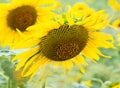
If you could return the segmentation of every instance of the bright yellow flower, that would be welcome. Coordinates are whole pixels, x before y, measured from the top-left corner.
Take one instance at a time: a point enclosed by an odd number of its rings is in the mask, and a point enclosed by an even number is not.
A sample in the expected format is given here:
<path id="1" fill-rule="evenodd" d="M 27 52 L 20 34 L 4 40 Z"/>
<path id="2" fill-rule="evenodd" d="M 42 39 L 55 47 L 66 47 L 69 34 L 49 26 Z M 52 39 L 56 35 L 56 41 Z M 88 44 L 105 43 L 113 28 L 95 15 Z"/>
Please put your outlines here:
<path id="1" fill-rule="evenodd" d="M 86 5 L 88 4 L 82 3 L 77 3 L 71 7 L 69 5 L 69 11 L 71 15 L 76 17 L 79 18 L 85 16 L 83 17 L 87 17 L 94 13 L 94 10 L 88 6 Z"/>
<path id="2" fill-rule="evenodd" d="M 2 46 L 4 46 L 8 45 L 13 46 L 14 44 L 22 39 L 26 38 L 26 36 L 31 35 L 32 32 L 37 30 L 38 23 L 39 24 L 43 22 L 44 22 L 52 17 L 53 13 L 52 14 L 49 10 L 51 9 L 51 5 L 50 8 L 46 7 L 47 8 L 39 7 L 40 6 L 46 4 L 51 4 L 55 1 L 53 0 L 11 0 L 11 3 L 1 3 L 0 6 L 1 10 L 0 8 L 0 20 L 1 18 L 0 25 L 0 40 L 2 44 Z"/>
<path id="3" fill-rule="evenodd" d="M 92 85 L 92 82 L 89 80 L 85 81 L 82 82 L 84 83 L 89 87 L 93 86 Z"/>
<path id="4" fill-rule="evenodd" d="M 119 29 L 120 27 L 120 19 L 118 19 L 114 21 L 112 25 L 114 27 L 112 28 Z"/>
<path id="5" fill-rule="evenodd" d="M 106 19 L 106 13 L 105 15 L 104 11 L 99 11 L 88 17 L 84 18 L 84 19 L 77 22 L 74 22 L 74 21 L 69 14 L 68 12 L 66 15 L 66 20 L 61 16 L 56 17 L 54 20 L 55 21 L 46 22 L 46 24 L 44 24 L 44 28 L 39 27 L 40 31 L 41 29 L 40 35 L 39 33 L 34 35 L 34 38 L 38 38 L 39 42 L 39 45 L 38 43 L 34 44 L 34 40 L 31 40 L 33 44 L 34 47 L 31 49 L 20 54 L 13 58 L 13 61 L 18 60 L 20 61 L 15 69 L 18 70 L 21 68 L 23 68 L 23 76 L 27 76 L 31 75 L 31 77 L 33 77 L 37 70 L 40 68 L 42 69 L 46 64 L 50 64 L 54 66 L 56 69 L 59 65 L 60 66 L 66 71 L 66 68 L 69 72 L 72 69 L 73 65 L 74 64 L 75 64 L 79 67 L 81 72 L 84 73 L 85 73 L 83 66 L 87 66 L 88 65 L 86 61 L 84 59 L 85 56 L 94 62 L 97 60 L 99 60 L 99 55 L 108 58 L 110 57 L 102 54 L 98 48 L 100 47 L 107 48 L 114 48 L 113 44 L 113 39 L 111 35 L 100 32 L 100 30 L 101 30 L 108 25 L 109 21 L 109 19 Z M 23 44 L 26 45 L 30 42 L 24 41 Z M 41 35 L 42 33 L 42 37 Z"/>
<path id="6" fill-rule="evenodd" d="M 119 30 L 120 32 L 119 28 L 120 30 L 120 19 L 116 19 L 118 20 L 115 20 L 111 26 L 111 28 L 115 29 L 118 33 L 117 37 L 118 35 L 118 46 L 120 46 L 120 35 Z"/>
<path id="7" fill-rule="evenodd" d="M 118 1 L 116 0 L 108 0 L 108 3 L 111 8 L 116 11 L 119 11 L 120 10 L 120 6 Z"/>
<path id="8" fill-rule="evenodd" d="M 89 80 L 84 82 L 86 83 L 85 84 L 89 87 L 93 86 L 92 85 L 91 81 Z"/>
<path id="9" fill-rule="evenodd" d="M 117 84 L 111 87 L 114 88 L 120 88 L 120 83 L 118 84 Z"/>

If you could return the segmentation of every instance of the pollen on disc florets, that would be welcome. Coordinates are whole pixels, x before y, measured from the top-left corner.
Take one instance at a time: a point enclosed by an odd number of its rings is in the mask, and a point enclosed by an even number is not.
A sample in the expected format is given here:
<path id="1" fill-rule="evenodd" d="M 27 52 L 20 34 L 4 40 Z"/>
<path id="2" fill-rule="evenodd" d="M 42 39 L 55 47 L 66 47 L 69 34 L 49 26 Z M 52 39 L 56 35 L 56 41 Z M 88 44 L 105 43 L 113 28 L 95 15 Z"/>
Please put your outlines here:
<path id="1" fill-rule="evenodd" d="M 73 25 L 71 26 L 67 25 L 63 25 L 61 26 L 57 29 L 55 29 L 51 30 L 48 34 L 41 39 L 40 46 L 42 55 L 54 61 L 64 61 L 70 59 L 71 59 L 76 56 L 83 50 L 87 43 L 89 37 L 88 35 L 88 31 L 83 27 L 79 25 Z"/>
<path id="2" fill-rule="evenodd" d="M 16 28 L 20 30 L 21 31 L 25 31 L 27 27 L 28 27 L 35 24 L 37 16 L 37 12 L 35 8 L 31 6 L 27 5 L 23 5 L 23 6 L 15 8 L 15 9 L 9 11 L 9 14 L 7 16 L 7 23 L 10 28 L 14 30 L 16 30 Z"/>

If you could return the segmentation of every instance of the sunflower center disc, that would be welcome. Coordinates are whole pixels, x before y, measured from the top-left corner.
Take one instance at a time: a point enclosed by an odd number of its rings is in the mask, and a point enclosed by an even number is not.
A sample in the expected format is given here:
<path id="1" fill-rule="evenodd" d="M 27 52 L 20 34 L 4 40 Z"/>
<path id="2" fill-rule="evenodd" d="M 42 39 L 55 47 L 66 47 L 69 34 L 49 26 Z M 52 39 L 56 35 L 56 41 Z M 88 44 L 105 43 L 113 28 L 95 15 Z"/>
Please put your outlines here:
<path id="1" fill-rule="evenodd" d="M 87 43 L 88 39 L 88 31 L 83 27 L 79 25 L 73 25 L 69 27 L 68 25 L 63 25 L 58 28 L 60 29 L 55 29 L 50 31 L 48 34 L 49 35 L 44 36 L 41 40 L 40 45 L 40 47 L 42 47 L 41 51 L 44 56 L 52 60 L 57 61 L 64 61 L 70 59 L 71 59 L 76 56 L 83 50 Z"/>
<path id="2" fill-rule="evenodd" d="M 118 27 L 120 27 L 120 23 L 119 22 Z"/>
<path id="3" fill-rule="evenodd" d="M 53 57 L 59 60 L 66 60 L 75 56 L 78 54 L 79 54 L 80 46 L 79 48 L 78 41 L 76 40 L 71 39 L 70 41 L 66 41 L 68 40 L 60 42 L 57 44 L 56 45 L 54 49 L 56 50 L 56 51 Z"/>
<path id="4" fill-rule="evenodd" d="M 35 8 L 31 6 L 25 5 L 24 6 L 18 7 L 17 8 L 10 11 L 7 17 L 7 23 L 10 28 L 14 30 L 16 30 L 17 27 L 20 31 L 25 31 L 26 28 L 30 26 L 35 24 L 37 16 L 37 13 Z"/>

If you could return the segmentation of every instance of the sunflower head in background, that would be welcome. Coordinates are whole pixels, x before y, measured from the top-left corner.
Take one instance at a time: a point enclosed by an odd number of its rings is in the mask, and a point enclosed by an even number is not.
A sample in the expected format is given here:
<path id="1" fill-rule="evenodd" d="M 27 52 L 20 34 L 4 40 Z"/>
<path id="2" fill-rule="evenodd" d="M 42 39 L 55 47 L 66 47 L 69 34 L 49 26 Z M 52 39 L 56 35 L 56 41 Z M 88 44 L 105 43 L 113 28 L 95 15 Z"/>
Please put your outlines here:
<path id="1" fill-rule="evenodd" d="M 110 88 L 120 88 L 120 83 L 118 82 L 116 83 L 112 83 L 107 87 Z"/>
<path id="2" fill-rule="evenodd" d="M 115 11 L 120 11 L 120 7 L 119 2 L 118 0 L 108 0 L 108 5 Z"/>
<path id="3" fill-rule="evenodd" d="M 0 6 L 1 10 L 0 17 L 1 21 L 0 22 L 1 27 L 0 32 L 1 37 L 0 38 L 1 44 L 2 46 L 6 46 L 9 45 L 10 47 L 14 46 L 16 42 L 20 41 L 22 39 L 26 38 L 26 36 L 28 36 L 32 34 L 32 32 L 38 31 L 37 30 L 37 25 L 41 23 L 46 21 L 47 20 L 52 18 L 53 14 L 53 13 L 49 11 L 53 9 L 52 6 L 44 8 L 45 7 L 39 7 L 46 4 L 50 5 L 48 4 L 53 4 L 54 2 L 54 0 L 11 0 L 11 2 L 7 3 L 1 3 Z"/>
<path id="4" fill-rule="evenodd" d="M 80 4 L 80 2 L 75 4 L 71 7 L 72 6 L 68 6 L 68 9 L 70 10 L 68 10 L 71 14 L 73 16 L 76 18 L 82 18 L 84 15 L 84 17 L 88 17 L 95 12 L 95 11 L 86 4 L 81 2 Z"/>
<path id="5" fill-rule="evenodd" d="M 113 85 L 112 88 L 120 88 L 120 83 Z"/>
<path id="6" fill-rule="evenodd" d="M 120 20 L 118 16 L 118 19 L 114 20 L 112 24 L 109 26 L 117 32 L 118 43 L 118 46 L 120 46 Z"/>
<path id="7" fill-rule="evenodd" d="M 87 58 L 94 62 L 97 60 L 99 60 L 99 56 L 104 56 L 102 57 L 110 58 L 110 56 L 106 56 L 102 54 L 100 50 L 97 48 L 114 48 L 113 44 L 113 40 L 112 35 L 101 32 L 109 23 L 109 21 L 111 20 L 107 19 L 107 15 L 103 10 L 96 12 L 95 12 L 89 16 L 80 16 L 80 18 L 75 18 L 79 20 L 75 21 L 72 14 L 70 13 L 73 11 L 68 11 L 65 16 L 59 15 L 54 18 L 54 20 L 48 21 L 47 22 L 40 25 L 38 29 L 42 31 L 34 35 L 32 39 L 30 40 L 32 41 L 23 41 L 24 45 L 26 45 L 30 43 L 33 47 L 26 51 L 17 55 L 13 58 L 13 61 L 19 60 L 16 70 L 18 70 L 21 68 L 23 68 L 22 74 L 24 77 L 27 76 L 31 76 L 31 78 L 35 75 L 39 68 L 41 70 L 46 65 L 51 65 L 55 67 L 55 68 L 60 67 L 65 71 L 71 71 L 72 68 L 75 63 L 83 74 L 84 73 L 85 73 L 83 66 L 87 66 L 88 65 L 86 61 L 85 62 L 85 58 Z M 34 39 L 38 41 L 40 41 L 35 44 L 35 43 Z M 19 44 L 18 45 L 18 46 L 22 44 L 23 43 Z M 41 71 L 41 72 L 45 73 L 42 71 Z"/>
<path id="8" fill-rule="evenodd" d="M 120 29 L 120 19 L 118 19 L 114 21 L 112 25 L 114 28 L 115 29 Z"/>

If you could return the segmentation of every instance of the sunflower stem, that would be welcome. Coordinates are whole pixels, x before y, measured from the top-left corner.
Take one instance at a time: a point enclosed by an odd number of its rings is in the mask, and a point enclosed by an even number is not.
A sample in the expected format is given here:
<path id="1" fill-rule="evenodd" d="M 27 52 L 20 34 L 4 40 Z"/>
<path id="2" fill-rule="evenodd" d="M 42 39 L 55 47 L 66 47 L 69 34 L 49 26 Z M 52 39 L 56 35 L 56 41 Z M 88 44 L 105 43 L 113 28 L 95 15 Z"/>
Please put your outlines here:
<path id="1" fill-rule="evenodd" d="M 45 88 L 46 82 L 46 78 L 42 84 L 42 88 Z"/>
<path id="2" fill-rule="evenodd" d="M 11 80 L 11 81 L 12 86 L 11 84 L 12 88 L 17 88 L 16 81 L 17 80 Z"/>
<path id="3" fill-rule="evenodd" d="M 11 84 L 10 86 L 11 82 L 10 77 L 8 80 L 8 88 L 10 88 Z"/>

